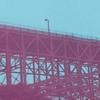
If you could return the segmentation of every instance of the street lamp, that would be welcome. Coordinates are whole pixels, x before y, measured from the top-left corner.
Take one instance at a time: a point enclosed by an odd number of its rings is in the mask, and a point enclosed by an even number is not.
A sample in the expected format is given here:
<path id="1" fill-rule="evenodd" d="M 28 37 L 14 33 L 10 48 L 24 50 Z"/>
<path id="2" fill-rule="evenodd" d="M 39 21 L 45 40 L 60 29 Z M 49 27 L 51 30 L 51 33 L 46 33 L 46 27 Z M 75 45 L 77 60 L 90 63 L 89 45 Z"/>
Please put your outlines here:
<path id="1" fill-rule="evenodd" d="M 50 31 L 49 19 L 44 19 L 44 21 L 46 21 L 48 25 L 48 34 Z"/>

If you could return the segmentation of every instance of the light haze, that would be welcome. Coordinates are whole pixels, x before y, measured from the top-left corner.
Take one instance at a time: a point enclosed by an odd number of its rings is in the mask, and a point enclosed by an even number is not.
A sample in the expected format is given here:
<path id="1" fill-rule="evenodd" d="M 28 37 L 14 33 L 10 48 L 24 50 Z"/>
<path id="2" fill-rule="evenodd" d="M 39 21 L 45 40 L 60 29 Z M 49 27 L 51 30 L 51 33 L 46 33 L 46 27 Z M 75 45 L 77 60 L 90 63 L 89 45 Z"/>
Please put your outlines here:
<path id="1" fill-rule="evenodd" d="M 50 22 L 50 29 L 53 30 L 63 32 L 71 32 L 77 34 L 88 36 L 91 36 L 99 38 L 100 36 L 100 0 L 0 0 L 0 23 L 8 23 L 21 25 L 32 26 L 33 28 L 37 27 L 46 29 L 47 27 L 47 23 L 43 20 L 46 18 L 48 18 Z"/>

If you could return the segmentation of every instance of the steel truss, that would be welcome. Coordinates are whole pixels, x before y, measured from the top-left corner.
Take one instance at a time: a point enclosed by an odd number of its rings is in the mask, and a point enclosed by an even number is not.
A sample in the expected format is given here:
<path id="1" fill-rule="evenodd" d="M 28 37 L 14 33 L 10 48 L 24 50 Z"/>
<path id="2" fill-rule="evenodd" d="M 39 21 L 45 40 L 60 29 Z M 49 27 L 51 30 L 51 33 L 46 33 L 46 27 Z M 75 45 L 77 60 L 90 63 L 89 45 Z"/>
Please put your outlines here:
<path id="1" fill-rule="evenodd" d="M 58 35 L 54 33 L 49 34 L 45 32 L 33 30 L 23 29 L 22 28 L 6 26 L 7 27 L 1 26 L 0 29 L 0 100 L 100 100 L 100 41 L 84 39 L 79 38 L 75 37 L 67 36 L 62 35 L 62 36 Z"/>

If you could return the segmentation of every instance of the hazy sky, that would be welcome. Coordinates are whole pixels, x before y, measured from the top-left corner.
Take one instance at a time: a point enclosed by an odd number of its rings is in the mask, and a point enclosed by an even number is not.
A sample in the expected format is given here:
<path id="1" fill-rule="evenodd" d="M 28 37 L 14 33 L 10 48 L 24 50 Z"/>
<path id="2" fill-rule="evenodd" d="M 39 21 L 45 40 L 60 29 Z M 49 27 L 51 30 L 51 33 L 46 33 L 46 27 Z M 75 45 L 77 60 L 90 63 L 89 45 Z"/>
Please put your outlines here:
<path id="1" fill-rule="evenodd" d="M 0 22 L 3 23 L 8 23 L 25 25 L 32 26 L 32 27 L 47 28 L 47 25 L 44 19 L 47 18 L 50 20 L 50 26 L 51 30 L 59 31 L 64 32 L 70 32 L 77 33 L 82 35 L 95 36 L 100 37 L 100 0 L 0 0 Z"/>

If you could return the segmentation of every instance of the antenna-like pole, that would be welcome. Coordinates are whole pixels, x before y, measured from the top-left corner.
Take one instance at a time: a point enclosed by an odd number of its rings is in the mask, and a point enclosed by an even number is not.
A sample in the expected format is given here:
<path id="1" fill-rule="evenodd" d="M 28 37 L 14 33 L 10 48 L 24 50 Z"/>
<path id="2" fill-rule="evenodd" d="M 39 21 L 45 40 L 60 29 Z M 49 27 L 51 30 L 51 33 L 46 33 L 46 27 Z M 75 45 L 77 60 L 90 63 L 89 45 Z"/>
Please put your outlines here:
<path id="1" fill-rule="evenodd" d="M 49 26 L 50 22 L 49 24 L 49 19 L 44 19 L 45 22 L 46 20 L 48 27 L 48 34 L 50 31 L 50 24 Z"/>

